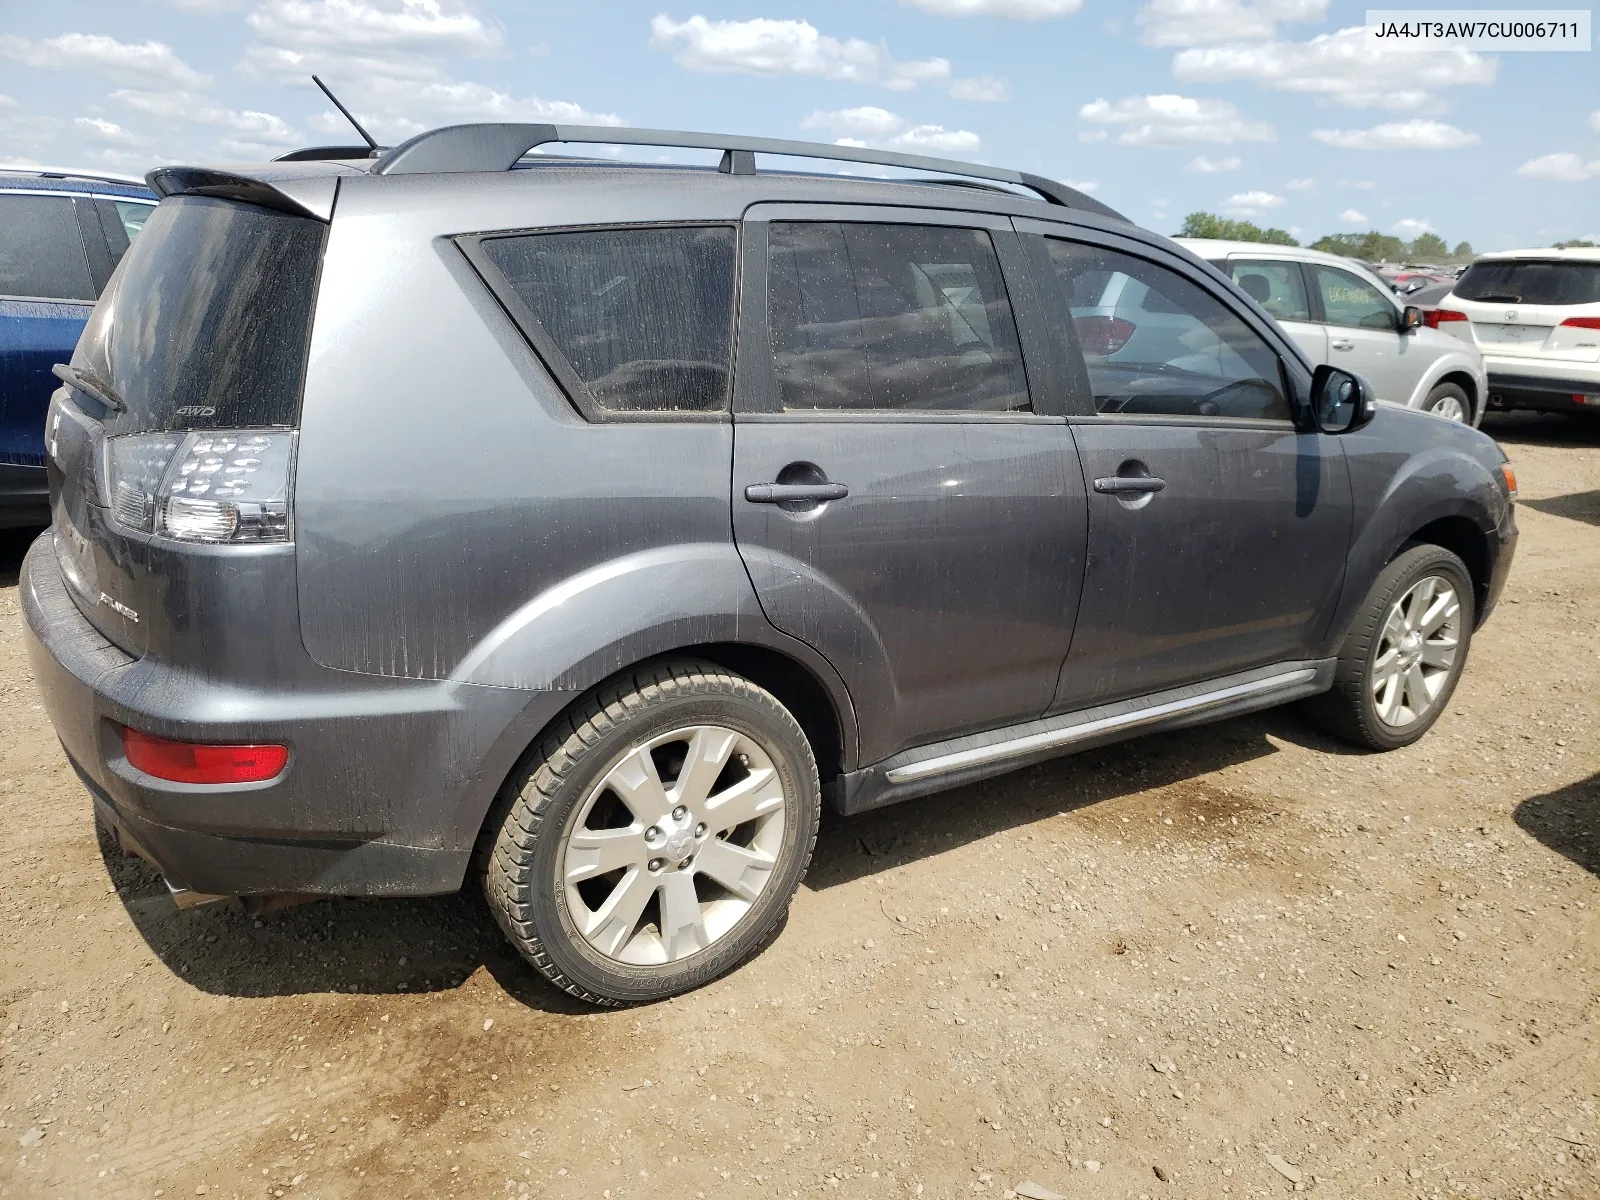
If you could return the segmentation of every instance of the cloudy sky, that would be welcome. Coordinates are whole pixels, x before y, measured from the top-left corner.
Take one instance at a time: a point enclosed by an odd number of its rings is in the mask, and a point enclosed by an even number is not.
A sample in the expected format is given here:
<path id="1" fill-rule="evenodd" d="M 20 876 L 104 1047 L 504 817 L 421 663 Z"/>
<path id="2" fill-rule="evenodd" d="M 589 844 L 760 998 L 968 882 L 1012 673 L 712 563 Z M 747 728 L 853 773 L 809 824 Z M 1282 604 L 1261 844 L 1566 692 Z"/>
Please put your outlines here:
<path id="1" fill-rule="evenodd" d="M 386 144 L 434 125 L 470 120 L 548 120 L 701 129 L 857 143 L 978 159 L 1069 180 L 1162 233 L 1199 208 L 1289 228 L 1306 240 L 1328 232 L 1376 229 L 1409 237 L 1426 228 L 1484 249 L 1600 235 L 1600 74 L 1594 53 L 1401 53 L 1372 50 L 1359 29 L 1366 5 L 1315 0 L 695 0 L 682 4 L 497 0 L 0 0 L 0 159 L 140 172 L 161 162 L 259 160 L 300 145 L 349 140 L 348 129 L 308 80 L 319 72 Z"/>

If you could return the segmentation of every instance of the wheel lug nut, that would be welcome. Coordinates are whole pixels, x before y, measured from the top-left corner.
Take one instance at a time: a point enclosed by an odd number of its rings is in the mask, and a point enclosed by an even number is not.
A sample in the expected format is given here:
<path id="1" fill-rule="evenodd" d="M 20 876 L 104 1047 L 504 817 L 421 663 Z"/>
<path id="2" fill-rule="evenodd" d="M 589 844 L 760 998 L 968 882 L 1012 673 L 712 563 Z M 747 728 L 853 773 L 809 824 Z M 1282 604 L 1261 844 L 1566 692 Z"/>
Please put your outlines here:
<path id="1" fill-rule="evenodd" d="M 695 828 L 695 834 L 696 838 L 701 838 L 705 836 L 708 827 L 703 823 L 698 823 Z"/>
<path id="2" fill-rule="evenodd" d="M 665 863 L 663 859 L 659 858 L 652 858 L 647 865 L 648 869 L 652 872 L 659 872 L 664 867 Z"/>
<path id="3" fill-rule="evenodd" d="M 681 821 L 687 814 L 686 806 L 680 805 L 673 809 L 671 815 L 673 819 Z"/>
<path id="4" fill-rule="evenodd" d="M 660 839 L 662 835 L 660 829 L 655 826 L 651 826 L 645 832 L 644 836 L 647 841 L 654 842 Z"/>

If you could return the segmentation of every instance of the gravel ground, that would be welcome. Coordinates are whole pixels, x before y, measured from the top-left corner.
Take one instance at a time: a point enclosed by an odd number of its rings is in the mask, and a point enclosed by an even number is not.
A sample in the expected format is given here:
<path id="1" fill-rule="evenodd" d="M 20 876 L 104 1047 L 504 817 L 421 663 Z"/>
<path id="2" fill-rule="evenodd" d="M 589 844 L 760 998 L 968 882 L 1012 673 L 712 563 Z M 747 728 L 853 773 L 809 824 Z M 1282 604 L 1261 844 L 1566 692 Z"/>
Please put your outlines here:
<path id="1" fill-rule="evenodd" d="M 1386 756 L 1351 753 L 1282 711 L 1123 744 L 828 827 L 784 933 L 754 963 L 696 994 L 641 1010 L 591 1014 L 568 1005 L 510 956 L 475 895 L 402 902 L 326 901 L 253 920 L 225 906 L 175 913 L 153 872 L 97 843 L 89 802 L 63 759 L 36 697 L 22 648 L 15 581 L 21 538 L 0 550 L 0 1139 L 0 1196 L 605 1197 L 1061 1195 L 1067 1197 L 1235 1197 L 1297 1192 L 1380 1197 L 1600 1196 L 1600 1043 L 1597 1039 L 1600 708 L 1600 425 L 1522 416 L 1491 419 L 1522 481 L 1522 543 L 1503 606 L 1481 634 L 1450 712 L 1420 745 Z"/>

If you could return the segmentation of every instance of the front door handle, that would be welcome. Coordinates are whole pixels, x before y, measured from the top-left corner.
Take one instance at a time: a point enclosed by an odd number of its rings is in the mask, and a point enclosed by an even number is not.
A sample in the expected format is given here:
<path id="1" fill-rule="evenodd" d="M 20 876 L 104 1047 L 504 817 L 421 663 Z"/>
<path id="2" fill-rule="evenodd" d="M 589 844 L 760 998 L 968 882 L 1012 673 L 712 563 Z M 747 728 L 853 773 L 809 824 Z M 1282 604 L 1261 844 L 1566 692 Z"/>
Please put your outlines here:
<path id="1" fill-rule="evenodd" d="M 798 484 L 766 483 L 748 485 L 744 492 L 745 499 L 752 503 L 823 502 L 845 499 L 849 493 L 849 487 L 840 482 Z"/>
<path id="2" fill-rule="evenodd" d="M 1337 350 L 1352 350 L 1356 347 L 1352 341 L 1342 340 L 1334 340 L 1330 342 L 1331 348 Z"/>
<path id="3" fill-rule="evenodd" d="M 1151 494 L 1164 490 L 1167 481 L 1155 477 L 1145 476 L 1117 476 L 1097 478 L 1093 482 L 1094 491 L 1098 493 L 1119 495 L 1126 494 Z"/>

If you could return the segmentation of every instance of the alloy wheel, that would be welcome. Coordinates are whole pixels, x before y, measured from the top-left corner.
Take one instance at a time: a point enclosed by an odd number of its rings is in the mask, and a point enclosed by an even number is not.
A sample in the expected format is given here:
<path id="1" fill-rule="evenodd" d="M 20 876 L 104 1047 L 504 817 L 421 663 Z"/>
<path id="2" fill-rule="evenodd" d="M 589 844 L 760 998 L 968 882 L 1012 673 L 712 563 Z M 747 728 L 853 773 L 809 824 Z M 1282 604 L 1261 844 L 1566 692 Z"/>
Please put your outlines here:
<path id="1" fill-rule="evenodd" d="M 1438 575 L 1428 575 L 1412 584 L 1392 605 L 1386 617 L 1372 663 L 1370 681 L 1376 715 L 1386 725 L 1399 729 L 1421 719 L 1430 711 L 1447 684 L 1460 648 L 1461 607 L 1452 582 Z"/>
<path id="2" fill-rule="evenodd" d="M 1459 422 L 1466 422 L 1466 417 L 1465 407 L 1455 395 L 1445 394 L 1428 410 L 1439 417 Z"/>

